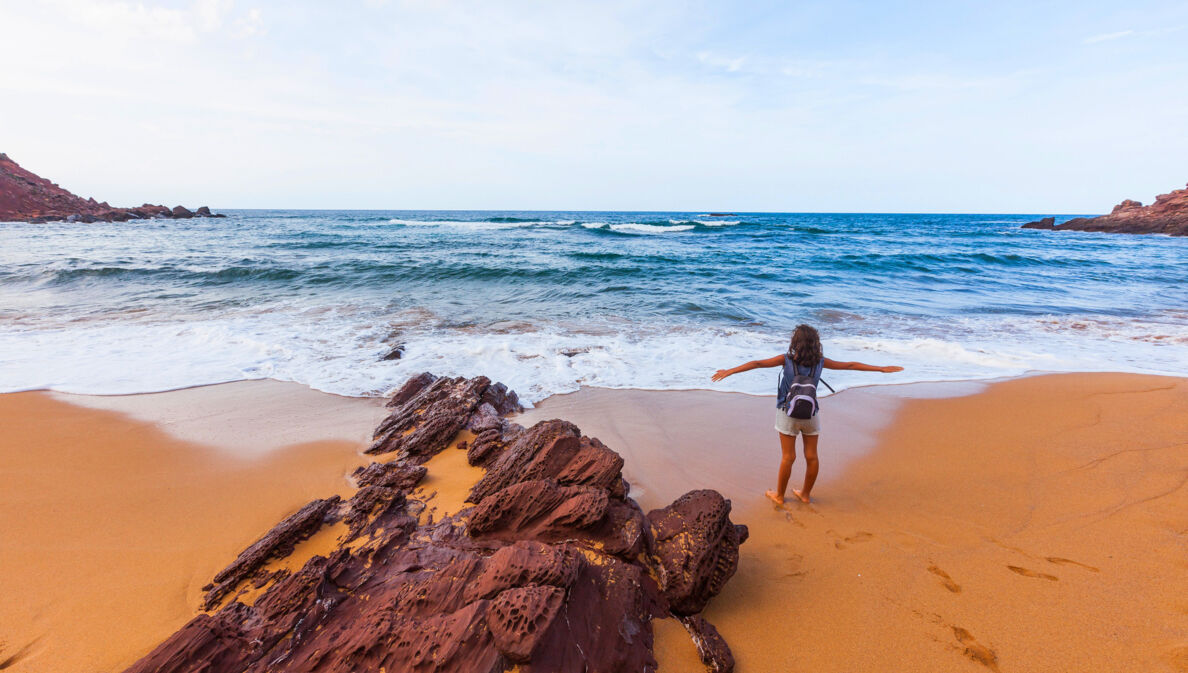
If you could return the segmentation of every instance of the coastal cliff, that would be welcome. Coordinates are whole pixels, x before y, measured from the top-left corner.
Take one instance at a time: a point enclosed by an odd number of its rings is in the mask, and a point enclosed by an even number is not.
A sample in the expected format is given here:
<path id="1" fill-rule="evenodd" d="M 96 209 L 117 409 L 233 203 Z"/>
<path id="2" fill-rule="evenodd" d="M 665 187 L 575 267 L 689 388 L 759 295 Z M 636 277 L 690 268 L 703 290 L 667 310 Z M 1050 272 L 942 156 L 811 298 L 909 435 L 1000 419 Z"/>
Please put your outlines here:
<path id="1" fill-rule="evenodd" d="M 209 208 L 204 205 L 193 212 L 180 205 L 171 209 L 162 205 L 145 204 L 130 208 L 112 207 L 106 202 L 97 202 L 92 198 L 84 199 L 53 183 L 21 167 L 6 154 L 0 152 L 0 221 L 46 222 L 51 221 L 88 222 L 160 218 L 225 217 L 220 214 L 212 214 Z"/>
<path id="2" fill-rule="evenodd" d="M 1110 214 L 1092 218 L 1075 218 L 1056 226 L 1054 217 L 1049 217 L 1022 225 L 1027 229 L 1065 230 L 1118 233 L 1154 234 L 1165 234 L 1175 236 L 1188 236 L 1188 187 L 1159 195 L 1151 205 L 1143 206 L 1141 202 L 1127 199 L 1115 206 Z"/>
<path id="3" fill-rule="evenodd" d="M 653 621 L 672 618 L 685 627 L 709 672 L 731 672 L 735 662 L 723 637 L 699 614 L 735 572 L 748 528 L 730 522 L 730 502 L 713 490 L 690 491 L 666 507 L 645 514 L 629 496 L 620 455 L 564 420 L 547 420 L 525 428 L 503 417 L 520 409 L 515 393 L 483 377 L 450 379 L 421 374 L 395 393 L 366 453 L 395 457 L 360 468 L 352 475 L 358 489 L 348 499 L 335 495 L 308 503 L 247 548 L 206 586 L 202 612 L 129 669 L 129 673 L 252 671 L 461 671 L 638 672 L 655 670 Z M 484 469 L 464 500 L 471 505 L 435 520 L 431 497 L 414 495 L 437 454 L 463 451 L 467 463 Z M 333 534 L 336 538 L 316 554 L 302 559 L 301 544 Z"/>

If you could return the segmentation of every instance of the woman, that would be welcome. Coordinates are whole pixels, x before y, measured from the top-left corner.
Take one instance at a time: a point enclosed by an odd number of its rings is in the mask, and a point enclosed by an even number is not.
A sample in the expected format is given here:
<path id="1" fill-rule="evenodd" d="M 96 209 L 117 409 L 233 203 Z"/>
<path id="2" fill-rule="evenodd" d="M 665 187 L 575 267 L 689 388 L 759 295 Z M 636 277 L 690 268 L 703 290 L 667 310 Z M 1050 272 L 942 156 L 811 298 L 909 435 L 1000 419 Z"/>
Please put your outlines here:
<path id="1" fill-rule="evenodd" d="M 872 371 L 888 373 L 902 371 L 902 366 L 875 366 L 857 362 L 838 362 L 824 357 L 818 333 L 815 328 L 802 324 L 795 328 L 787 353 L 762 360 L 751 361 L 732 369 L 718 370 L 711 379 L 716 382 L 734 374 L 754 369 L 785 366 L 785 372 L 808 376 L 812 376 L 814 385 L 820 382 L 821 369 Z M 810 419 L 793 418 L 783 409 L 777 408 L 775 428 L 779 434 L 782 452 L 782 457 L 778 477 L 778 490 L 768 490 L 765 495 L 778 505 L 783 505 L 792 465 L 795 459 L 795 439 L 798 433 L 803 435 L 803 449 L 806 465 L 804 484 L 801 490 L 793 490 L 794 495 L 803 503 L 810 503 L 810 494 L 816 479 L 819 468 L 817 449 L 820 426 L 819 412 L 814 411 Z M 784 400 L 777 400 L 778 406 Z"/>

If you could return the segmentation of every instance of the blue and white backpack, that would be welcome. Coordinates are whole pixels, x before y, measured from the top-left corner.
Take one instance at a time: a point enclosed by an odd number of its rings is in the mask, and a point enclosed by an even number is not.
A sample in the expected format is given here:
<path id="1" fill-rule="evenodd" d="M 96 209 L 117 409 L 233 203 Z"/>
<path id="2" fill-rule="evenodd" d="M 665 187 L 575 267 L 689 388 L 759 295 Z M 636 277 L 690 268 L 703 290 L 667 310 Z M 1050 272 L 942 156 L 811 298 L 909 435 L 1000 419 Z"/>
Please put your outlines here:
<path id="1" fill-rule="evenodd" d="M 795 362 L 791 353 L 786 353 L 778 384 L 777 407 L 792 418 L 804 420 L 810 419 L 818 413 L 819 407 L 817 399 L 817 383 L 823 383 L 832 391 L 831 387 L 821 379 L 824 363 L 823 358 L 812 367 L 802 366 Z"/>

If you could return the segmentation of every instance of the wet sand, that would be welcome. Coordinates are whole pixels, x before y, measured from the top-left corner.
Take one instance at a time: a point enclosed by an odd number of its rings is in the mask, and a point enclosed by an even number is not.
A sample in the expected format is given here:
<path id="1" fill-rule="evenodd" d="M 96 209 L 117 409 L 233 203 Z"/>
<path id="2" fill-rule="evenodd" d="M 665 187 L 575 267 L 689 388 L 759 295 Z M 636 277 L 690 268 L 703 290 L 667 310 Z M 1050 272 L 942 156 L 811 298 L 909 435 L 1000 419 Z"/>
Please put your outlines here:
<path id="1" fill-rule="evenodd" d="M 780 451 L 771 420 L 773 399 L 707 392 L 587 391 L 551 398 L 520 420 L 565 417 L 625 455 L 635 492 L 644 508 L 660 506 L 689 488 L 716 487 L 733 500 L 735 520 L 751 527 L 737 573 L 704 613 L 732 645 L 740 673 L 801 670 L 817 673 L 877 670 L 944 671 L 1188 671 L 1188 379 L 1123 374 L 1068 374 L 1030 377 L 995 383 L 971 395 L 965 386 L 944 398 L 946 384 L 849 390 L 824 401 L 820 477 L 811 504 L 777 508 L 762 496 L 773 485 Z M 657 653 L 663 671 L 699 671 L 693 652 L 670 625 L 657 631 Z M 793 468 L 792 487 L 800 487 L 802 457 Z"/>
<path id="2" fill-rule="evenodd" d="M 1031 671 L 1188 671 L 1188 379 L 1115 374 L 1032 376 L 990 385 L 887 386 L 846 391 L 823 402 L 822 472 L 812 504 L 774 508 L 761 493 L 772 485 L 778 457 L 771 399 L 730 393 L 587 390 L 549 399 L 516 420 L 565 417 L 623 454 L 633 494 L 647 510 L 694 488 L 716 488 L 733 500 L 735 520 L 751 527 L 738 572 L 705 613 L 731 643 L 741 673 L 794 670 Z M 349 491 L 345 475 L 368 460 L 358 454 L 383 412 L 377 401 L 344 399 L 277 382 L 247 382 L 153 395 L 90 399 L 31 392 L 0 396 L 0 517 L 6 533 L 0 540 L 0 663 L 12 658 L 11 671 L 109 671 L 131 663 L 195 614 L 201 586 L 263 532 L 310 499 Z M 463 452 L 448 450 L 428 463 L 430 475 L 420 490 L 440 512 L 455 511 L 479 471 L 466 465 Z M 657 656 L 664 671 L 702 671 L 680 626 L 669 619 L 657 627 Z M 321 543 L 316 535 L 293 558 L 315 554 Z M 802 477 L 802 458 L 793 470 L 793 485 Z"/>

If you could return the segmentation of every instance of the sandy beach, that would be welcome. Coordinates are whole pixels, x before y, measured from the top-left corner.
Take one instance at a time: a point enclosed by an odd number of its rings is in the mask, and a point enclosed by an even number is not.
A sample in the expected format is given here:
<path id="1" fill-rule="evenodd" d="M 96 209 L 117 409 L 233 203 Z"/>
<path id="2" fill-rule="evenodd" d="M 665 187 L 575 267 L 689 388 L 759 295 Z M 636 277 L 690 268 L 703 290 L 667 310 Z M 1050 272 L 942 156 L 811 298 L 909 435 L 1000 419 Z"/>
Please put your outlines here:
<path id="1" fill-rule="evenodd" d="M 1120 374 L 1074 374 L 1028 377 L 987 385 L 941 384 L 853 389 L 823 401 L 824 425 L 820 447 L 821 473 L 812 504 L 775 508 L 761 493 L 774 485 L 779 449 L 771 421 L 771 399 L 698 392 L 589 391 L 553 398 L 520 419 L 562 415 L 623 453 L 643 507 L 657 506 L 686 488 L 712 486 L 734 501 L 734 519 L 750 527 L 738 572 L 704 613 L 730 642 L 741 672 L 786 670 L 1041 671 L 1188 671 L 1188 379 Z M 695 653 L 678 633 L 660 632 L 658 657 L 671 670 L 696 670 Z M 800 487 L 803 458 L 793 468 L 791 487 Z"/>
<path id="2" fill-rule="evenodd" d="M 377 400 L 335 397 L 294 384 L 251 381 L 147 395 L 98 397 L 32 392 L 0 395 L 0 517 L 4 530 L 0 550 L 0 659 L 13 671 L 120 671 L 194 616 L 203 585 L 261 533 L 311 499 L 343 489 L 347 472 L 366 462 L 358 453 L 383 410 Z"/>
<path id="3" fill-rule="evenodd" d="M 1180 132 L 1188 103 L 1188 3 L 754 3 L 236 2 L 232 0 L 0 1 L 0 91 L 8 96 L 0 145 L 0 673 L 1188 673 L 1188 134 Z M 777 428 L 815 431 L 809 451 Z"/>
<path id="4" fill-rule="evenodd" d="M 704 613 L 730 643 L 742 673 L 779 670 L 1050 671 L 1187 671 L 1188 654 L 1188 379 L 1121 374 L 1071 374 L 1027 377 L 989 384 L 938 384 L 851 389 L 825 400 L 820 477 L 812 504 L 775 508 L 761 493 L 772 486 L 778 455 L 770 398 L 708 391 L 586 390 L 548 399 L 515 420 L 525 424 L 557 416 L 571 421 L 621 454 L 634 496 L 646 511 L 694 488 L 716 488 L 734 502 L 734 520 L 751 528 L 737 573 Z M 12 671 L 120 671 L 197 613 L 201 586 L 257 536 L 312 498 L 348 492 L 347 472 L 368 461 L 359 454 L 383 410 L 377 400 L 329 396 L 294 384 L 262 381 L 124 397 L 86 397 L 37 392 L 0 395 L 0 515 L 7 533 L 0 542 L 0 660 Z M 451 512 L 479 471 L 449 451 L 431 461 L 423 492 L 438 491 L 436 506 Z M 657 625 L 657 657 L 664 671 L 701 670 L 687 636 L 667 620 Z M 804 466 L 798 459 L 791 482 L 797 486 Z"/>

